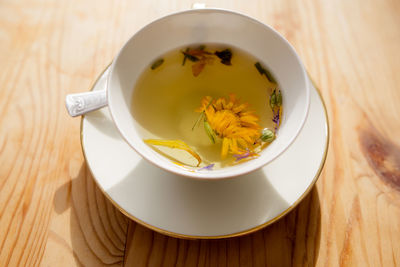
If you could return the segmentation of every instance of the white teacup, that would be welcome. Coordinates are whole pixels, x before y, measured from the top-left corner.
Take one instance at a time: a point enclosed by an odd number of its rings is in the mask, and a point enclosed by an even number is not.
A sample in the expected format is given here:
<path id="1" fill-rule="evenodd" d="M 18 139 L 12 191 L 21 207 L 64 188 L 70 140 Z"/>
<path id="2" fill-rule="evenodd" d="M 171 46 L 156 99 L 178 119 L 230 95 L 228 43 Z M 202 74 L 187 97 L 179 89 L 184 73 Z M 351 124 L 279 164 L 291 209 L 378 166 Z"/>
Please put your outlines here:
<path id="1" fill-rule="evenodd" d="M 177 174 L 197 178 L 223 178 L 241 175 L 256 170 L 272 161 L 287 149 L 299 133 L 307 117 L 310 91 L 306 71 L 299 57 L 288 41 L 272 28 L 249 17 L 235 12 L 218 9 L 194 9 L 169 15 L 152 22 L 132 36 L 122 48 L 112 63 L 107 82 L 106 92 L 94 93 L 88 93 L 67 96 L 67 107 L 70 106 L 70 115 L 80 115 L 86 112 L 108 104 L 113 121 L 126 142 L 144 158 L 159 167 Z M 131 113 L 132 99 L 135 84 L 141 74 L 155 58 L 175 48 L 195 43 L 222 43 L 240 48 L 254 55 L 271 70 L 279 84 L 282 94 L 284 110 L 277 138 L 255 159 L 239 164 L 221 169 L 200 171 L 190 171 L 175 164 L 155 151 L 144 142 L 135 125 L 137 123 Z"/>

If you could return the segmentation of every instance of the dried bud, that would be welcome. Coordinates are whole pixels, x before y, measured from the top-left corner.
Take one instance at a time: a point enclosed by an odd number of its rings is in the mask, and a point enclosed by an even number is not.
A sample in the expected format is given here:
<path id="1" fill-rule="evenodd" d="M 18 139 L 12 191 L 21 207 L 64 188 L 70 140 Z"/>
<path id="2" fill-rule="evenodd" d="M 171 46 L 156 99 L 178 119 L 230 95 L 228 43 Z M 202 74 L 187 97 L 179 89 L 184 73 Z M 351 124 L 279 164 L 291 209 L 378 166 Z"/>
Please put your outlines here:
<path id="1" fill-rule="evenodd" d="M 275 139 L 275 135 L 273 131 L 267 128 L 265 128 L 262 130 L 261 139 L 264 142 L 271 142 Z"/>

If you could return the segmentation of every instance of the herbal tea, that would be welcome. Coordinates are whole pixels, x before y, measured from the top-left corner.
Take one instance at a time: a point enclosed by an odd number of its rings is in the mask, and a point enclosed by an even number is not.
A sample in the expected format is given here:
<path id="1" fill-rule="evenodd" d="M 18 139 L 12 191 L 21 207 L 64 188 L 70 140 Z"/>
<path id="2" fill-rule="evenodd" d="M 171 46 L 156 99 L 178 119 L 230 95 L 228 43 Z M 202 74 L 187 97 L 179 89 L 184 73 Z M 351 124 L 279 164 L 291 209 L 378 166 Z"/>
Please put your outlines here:
<path id="1" fill-rule="evenodd" d="M 156 59 L 141 75 L 136 84 L 132 104 L 132 113 L 138 123 L 139 131 L 146 143 L 173 162 L 192 171 L 209 170 L 237 164 L 254 158 L 275 139 L 282 114 L 282 97 L 277 83 L 269 71 L 254 57 L 248 53 L 237 48 L 230 46 L 211 44 L 178 48 L 169 52 Z"/>

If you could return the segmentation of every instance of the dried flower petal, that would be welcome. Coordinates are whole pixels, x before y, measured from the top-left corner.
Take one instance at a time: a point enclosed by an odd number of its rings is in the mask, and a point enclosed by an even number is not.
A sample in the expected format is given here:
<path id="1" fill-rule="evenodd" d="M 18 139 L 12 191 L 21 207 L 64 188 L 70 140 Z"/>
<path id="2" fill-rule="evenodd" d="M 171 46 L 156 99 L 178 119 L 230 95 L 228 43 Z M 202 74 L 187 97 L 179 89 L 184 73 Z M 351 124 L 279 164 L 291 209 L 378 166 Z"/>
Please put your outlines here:
<path id="1" fill-rule="evenodd" d="M 197 170 L 207 170 L 211 171 L 215 165 L 214 163 L 212 164 L 210 164 L 206 166 L 199 169 Z"/>
<path id="2" fill-rule="evenodd" d="M 186 151 L 196 158 L 198 162 L 197 166 L 199 166 L 202 160 L 201 159 L 199 155 L 189 146 L 184 142 L 180 140 L 162 140 L 150 139 L 146 139 L 148 140 L 144 140 L 144 142 L 151 145 L 162 146 L 173 148 L 181 149 Z"/>
<path id="3" fill-rule="evenodd" d="M 275 127 L 275 132 L 276 132 L 280 124 L 280 119 L 282 110 L 281 107 L 278 106 L 277 108 L 273 109 L 273 117 L 272 121 L 276 124 Z"/>
<path id="4" fill-rule="evenodd" d="M 222 139 L 221 158 L 224 159 L 229 154 L 240 154 L 247 149 L 252 150 L 255 142 L 260 138 L 260 132 L 261 128 L 258 123 L 259 119 L 254 113 L 253 111 L 248 110 L 248 104 L 241 104 L 234 94 L 230 94 L 229 98 L 219 98 L 214 100 L 209 96 L 203 98 L 201 102 L 201 107 L 195 111 L 200 112 L 204 112 L 206 116 L 206 120 L 215 134 Z"/>
<path id="5" fill-rule="evenodd" d="M 232 53 L 230 49 L 226 49 L 221 51 L 216 51 L 215 54 L 217 57 L 221 59 L 221 63 L 227 65 L 232 65 L 231 63 Z"/>
<path id="6" fill-rule="evenodd" d="M 236 154 L 232 155 L 237 159 L 235 161 L 237 162 L 244 159 L 251 157 L 255 157 L 260 156 L 256 153 L 252 152 L 248 150 L 244 153 L 240 154 Z"/>
<path id="7" fill-rule="evenodd" d="M 201 61 L 198 62 L 192 65 L 192 72 L 195 77 L 196 77 L 201 73 L 204 68 L 206 64 L 205 62 Z"/>
<path id="8" fill-rule="evenodd" d="M 209 52 L 204 50 L 205 49 L 194 49 L 189 51 L 188 50 L 187 54 L 193 56 L 198 57 L 196 58 L 202 57 L 207 55 L 211 55 L 213 54 Z"/>
<path id="9" fill-rule="evenodd" d="M 223 137 L 222 147 L 221 154 L 221 158 L 224 159 L 225 159 L 228 153 L 230 145 L 230 139 L 225 137 L 224 139 Z"/>

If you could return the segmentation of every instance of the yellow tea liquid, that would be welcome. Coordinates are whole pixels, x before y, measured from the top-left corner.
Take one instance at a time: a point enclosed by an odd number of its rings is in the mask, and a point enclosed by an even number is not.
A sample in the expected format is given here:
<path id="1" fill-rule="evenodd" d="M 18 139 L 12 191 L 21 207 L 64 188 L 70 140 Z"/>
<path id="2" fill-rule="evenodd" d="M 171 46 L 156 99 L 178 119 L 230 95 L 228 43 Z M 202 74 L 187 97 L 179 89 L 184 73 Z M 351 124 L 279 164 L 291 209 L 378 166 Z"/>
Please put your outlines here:
<path id="1" fill-rule="evenodd" d="M 182 64 L 184 56 L 181 51 L 185 51 L 186 47 L 177 48 L 159 57 L 163 59 L 163 63 L 154 69 L 149 66 L 141 75 L 136 84 L 133 97 L 132 112 L 133 116 L 140 125 L 138 127 L 143 139 L 156 139 L 181 140 L 185 142 L 199 154 L 203 161 L 200 167 L 211 163 L 215 164 L 214 168 L 220 168 L 233 163 L 235 159 L 231 156 L 221 161 L 221 141 L 218 137 L 216 144 L 212 143 L 204 130 L 203 123 L 199 123 L 192 131 L 193 126 L 201 114 L 195 111 L 200 105 L 201 99 L 205 96 L 210 96 L 216 99 L 220 97 L 228 97 L 231 93 L 235 94 L 241 103 L 249 103 L 250 110 L 254 110 L 256 115 L 260 118 L 259 125 L 263 128 L 274 129 L 275 125 L 272 121 L 273 114 L 269 102 L 270 96 L 276 85 L 269 82 L 267 78 L 259 73 L 255 66 L 257 58 L 242 50 L 232 46 L 212 44 L 206 44 L 205 50 L 210 51 L 222 50 L 228 48 L 232 51 L 231 66 L 223 65 L 217 57 L 211 64 L 207 64 L 199 75 L 195 78 L 192 72 L 192 67 L 194 63 L 187 59 L 183 67 Z M 196 166 L 197 161 L 185 151 L 174 149 L 159 147 L 157 149 L 172 160 L 191 166 Z M 199 45 L 191 45 L 190 48 L 195 48 Z"/>

